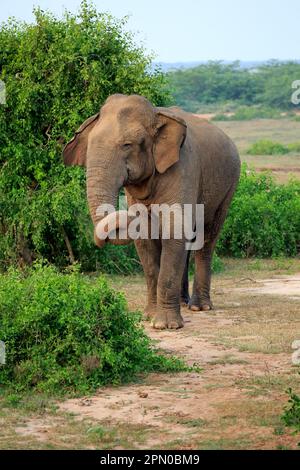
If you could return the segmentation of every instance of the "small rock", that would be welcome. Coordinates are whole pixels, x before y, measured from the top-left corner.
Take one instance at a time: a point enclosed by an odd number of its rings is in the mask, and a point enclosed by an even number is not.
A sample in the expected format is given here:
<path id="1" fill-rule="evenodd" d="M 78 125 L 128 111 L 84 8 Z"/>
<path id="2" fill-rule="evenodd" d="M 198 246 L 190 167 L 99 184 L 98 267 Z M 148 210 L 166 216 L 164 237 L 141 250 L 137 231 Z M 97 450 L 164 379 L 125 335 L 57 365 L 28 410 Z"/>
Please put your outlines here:
<path id="1" fill-rule="evenodd" d="M 146 392 L 139 391 L 138 394 L 139 397 L 144 399 L 148 397 L 148 393 Z"/>
<path id="2" fill-rule="evenodd" d="M 91 406 L 92 404 L 92 400 L 87 398 L 82 398 L 84 399 L 81 399 L 79 403 L 81 407 L 82 406 Z"/>

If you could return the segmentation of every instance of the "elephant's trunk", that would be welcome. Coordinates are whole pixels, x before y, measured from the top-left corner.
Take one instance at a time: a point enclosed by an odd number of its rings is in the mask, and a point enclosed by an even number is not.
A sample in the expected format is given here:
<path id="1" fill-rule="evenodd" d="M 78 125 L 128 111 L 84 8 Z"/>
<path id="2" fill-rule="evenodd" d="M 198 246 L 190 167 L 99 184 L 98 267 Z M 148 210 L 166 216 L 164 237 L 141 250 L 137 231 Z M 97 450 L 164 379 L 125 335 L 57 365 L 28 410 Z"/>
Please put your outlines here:
<path id="1" fill-rule="evenodd" d="M 127 232 L 127 228 L 130 218 L 126 219 L 125 215 L 126 211 L 119 211 L 105 215 L 106 206 L 109 205 L 116 209 L 119 191 L 122 185 L 121 178 L 113 177 L 112 170 L 89 166 L 87 169 L 87 195 L 90 213 L 94 226 L 94 239 L 97 246 L 101 248 L 108 241 L 114 244 L 127 244 L 132 241 L 124 236 Z M 115 224 L 113 224 L 113 215 L 115 219 Z M 114 229 L 114 235 L 112 229 Z"/>

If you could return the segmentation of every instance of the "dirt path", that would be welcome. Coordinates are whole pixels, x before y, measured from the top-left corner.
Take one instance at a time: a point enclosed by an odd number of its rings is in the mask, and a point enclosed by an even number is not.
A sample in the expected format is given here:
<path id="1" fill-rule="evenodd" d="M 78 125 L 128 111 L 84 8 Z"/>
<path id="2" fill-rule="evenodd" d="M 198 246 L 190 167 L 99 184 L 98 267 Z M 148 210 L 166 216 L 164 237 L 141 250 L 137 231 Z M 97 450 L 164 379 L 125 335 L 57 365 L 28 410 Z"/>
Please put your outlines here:
<path id="1" fill-rule="evenodd" d="M 212 313 L 193 313 L 184 308 L 185 329 L 177 331 L 153 331 L 148 323 L 144 325 L 149 334 L 164 351 L 182 357 L 191 365 L 196 364 L 203 369 L 199 372 L 163 375 L 151 374 L 144 383 L 115 388 L 106 388 L 87 400 L 77 399 L 65 401 L 61 406 L 61 410 L 74 413 L 78 419 L 88 418 L 114 426 L 130 425 L 145 433 L 145 439 L 140 443 L 133 439 L 130 446 L 146 448 L 215 449 L 242 448 L 260 449 L 295 448 L 298 438 L 285 431 L 279 419 L 287 399 L 285 391 L 289 386 L 299 387 L 299 377 L 297 368 L 292 366 L 291 355 L 291 343 L 300 338 L 300 274 L 296 275 L 264 279 L 224 277 L 214 277 L 213 294 L 216 310 Z M 142 277 L 131 279 L 129 285 L 121 278 L 115 281 L 115 286 L 125 291 L 131 308 L 142 308 L 145 298 L 145 290 Z"/>

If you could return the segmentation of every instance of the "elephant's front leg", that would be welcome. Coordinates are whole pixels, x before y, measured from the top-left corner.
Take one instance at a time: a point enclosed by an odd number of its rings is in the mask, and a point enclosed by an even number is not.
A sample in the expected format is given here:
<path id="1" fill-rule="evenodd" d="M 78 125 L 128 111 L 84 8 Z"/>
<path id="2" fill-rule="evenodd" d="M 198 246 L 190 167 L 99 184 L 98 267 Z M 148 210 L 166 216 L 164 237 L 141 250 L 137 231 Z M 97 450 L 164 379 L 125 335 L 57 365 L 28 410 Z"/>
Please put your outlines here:
<path id="1" fill-rule="evenodd" d="M 147 285 L 147 304 L 144 310 L 144 319 L 150 319 L 154 317 L 156 313 L 157 301 L 157 288 L 160 264 L 161 248 L 161 242 L 158 240 L 136 240 L 135 243 L 136 248 L 143 267 Z"/>
<path id="2" fill-rule="evenodd" d="M 162 249 L 157 291 L 157 312 L 152 322 L 153 327 L 157 329 L 177 329 L 183 327 L 183 319 L 180 313 L 180 296 L 182 279 L 185 266 L 187 253 L 185 249 L 185 240 L 162 240 Z"/>

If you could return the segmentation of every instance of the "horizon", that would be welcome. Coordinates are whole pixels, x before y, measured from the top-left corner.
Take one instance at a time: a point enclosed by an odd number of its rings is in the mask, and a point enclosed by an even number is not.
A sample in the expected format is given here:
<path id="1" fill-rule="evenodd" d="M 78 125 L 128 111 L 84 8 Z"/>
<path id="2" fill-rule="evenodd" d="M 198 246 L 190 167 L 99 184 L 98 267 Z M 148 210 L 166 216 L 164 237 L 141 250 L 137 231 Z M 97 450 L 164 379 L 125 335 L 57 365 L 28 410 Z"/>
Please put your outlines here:
<path id="1" fill-rule="evenodd" d="M 271 58 L 264 60 L 255 60 L 257 59 L 249 60 L 238 59 L 228 60 L 219 59 L 211 60 L 212 59 L 206 60 L 200 60 L 202 59 L 191 61 L 181 60 L 177 60 L 173 62 L 161 61 L 157 60 L 153 60 L 153 63 L 169 65 L 182 64 L 206 64 L 212 62 L 220 62 L 226 64 L 232 64 L 236 62 L 239 62 L 241 66 L 249 65 L 249 66 L 257 64 L 265 64 L 269 62 L 274 61 L 282 63 L 289 62 L 295 62 L 300 63 L 300 55 L 299 58 L 289 59 L 290 58 L 284 59 Z"/>

